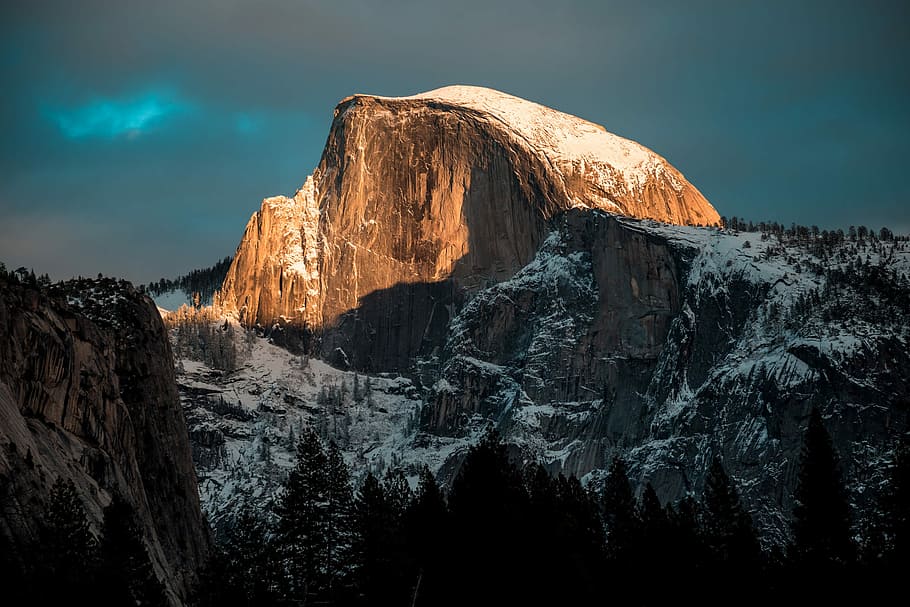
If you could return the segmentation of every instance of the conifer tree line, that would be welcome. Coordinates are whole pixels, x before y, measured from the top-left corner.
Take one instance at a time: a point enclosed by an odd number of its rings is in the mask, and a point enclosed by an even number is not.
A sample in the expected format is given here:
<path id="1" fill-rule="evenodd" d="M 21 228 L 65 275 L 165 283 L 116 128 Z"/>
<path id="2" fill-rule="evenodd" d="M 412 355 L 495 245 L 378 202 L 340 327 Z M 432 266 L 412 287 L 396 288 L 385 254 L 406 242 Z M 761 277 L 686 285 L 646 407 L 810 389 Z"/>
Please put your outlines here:
<path id="1" fill-rule="evenodd" d="M 895 234 L 890 228 L 882 227 L 877 231 L 864 226 L 849 226 L 846 232 L 842 229 L 824 230 L 815 225 L 807 226 L 793 223 L 788 227 L 778 222 L 761 221 L 757 223 L 733 216 L 729 218 L 722 216 L 720 220 L 720 227 L 731 230 L 745 232 L 759 232 L 766 235 L 773 235 L 783 239 L 806 242 L 812 240 L 820 240 L 826 243 L 842 242 L 847 239 L 852 242 L 876 241 L 889 242 L 900 241 L 905 242 L 910 240 L 910 236 Z"/>
<path id="2" fill-rule="evenodd" d="M 173 291 L 180 290 L 197 305 L 212 304 L 214 295 L 221 287 L 232 262 L 233 258 L 228 256 L 216 262 L 212 267 L 193 270 L 184 275 L 171 279 L 162 278 L 157 281 L 139 287 L 156 296 Z"/>
<path id="3" fill-rule="evenodd" d="M 776 303 L 770 303 L 767 318 L 779 328 L 794 331 L 806 325 L 806 320 L 819 318 L 826 323 L 836 322 L 850 325 L 860 321 L 882 324 L 905 324 L 910 310 L 910 276 L 894 263 L 896 253 L 908 250 L 910 237 L 896 234 L 885 226 L 877 231 L 864 226 L 851 226 L 846 230 L 823 230 L 816 226 L 805 226 L 793 223 L 789 228 L 777 222 L 753 222 L 734 217 L 721 217 L 721 228 L 739 232 L 758 232 L 765 245 L 756 259 L 782 258 L 797 274 L 808 273 L 824 279 L 818 287 L 796 295 L 788 309 L 781 310 Z M 743 249 L 752 249 L 752 244 L 748 240 L 743 243 Z M 867 305 L 869 300 L 877 301 L 875 306 Z"/>
<path id="4" fill-rule="evenodd" d="M 540 464 L 517 467 L 499 436 L 492 431 L 468 452 L 447 494 L 427 468 L 413 490 L 401 471 L 389 471 L 381 478 L 369 473 L 355 490 L 340 451 L 333 442 L 325 446 L 314 431 L 307 429 L 299 437 L 296 462 L 275 505 L 263 511 L 245 507 L 223 539 L 196 598 L 199 605 L 574 605 L 610 602 L 627 605 L 659 605 L 694 598 L 707 604 L 810 601 L 816 599 L 870 598 L 897 584 L 897 573 L 908 564 L 910 537 L 910 448 L 904 443 L 895 448 L 887 491 L 880 497 L 874 521 L 859 533 L 852 520 L 836 454 L 818 411 L 813 411 L 806 430 L 792 520 L 792 541 L 786 546 L 763 546 L 720 457 L 712 459 L 701 496 L 690 495 L 673 504 L 662 504 L 650 483 L 635 497 L 623 458 L 615 458 L 603 483 L 584 487 L 575 477 L 553 476 Z"/>
<path id="5" fill-rule="evenodd" d="M 218 322 L 221 318 L 212 307 L 192 307 L 184 305 L 164 317 L 165 325 L 175 333 L 176 337 L 173 341 L 175 358 L 179 359 L 183 358 L 201 361 L 213 368 L 228 372 L 235 370 L 238 365 L 238 352 L 234 335 L 234 328 L 228 321 Z"/>
<path id="6" fill-rule="evenodd" d="M 761 255 L 764 260 L 779 256 L 785 257 L 787 262 L 797 273 L 808 272 L 826 276 L 837 284 L 851 284 L 848 280 L 856 279 L 856 273 L 875 273 L 870 286 L 874 287 L 886 280 L 906 287 L 909 277 L 895 274 L 887 265 L 894 257 L 895 252 L 907 250 L 910 236 L 896 234 L 886 226 L 877 231 L 861 226 L 851 226 L 847 229 L 825 230 L 815 226 L 805 226 L 793 223 L 789 228 L 777 222 L 763 222 L 755 223 L 734 217 L 729 219 L 721 217 L 721 228 L 738 232 L 759 233 L 761 241 L 768 242 Z M 793 248 L 810 253 L 814 257 L 798 259 L 793 254 Z M 877 266 L 871 263 L 872 253 L 879 257 Z M 743 248 L 752 248 L 751 241 L 745 241 Z"/>
<path id="7" fill-rule="evenodd" d="M 72 481 L 58 478 L 52 488 L 49 501 L 38 534 L 30 545 L 23 546 L 10 544 L 0 533 L 0 585 L 3 605 L 96 605 L 100 607 L 119 607 L 136 605 L 163 607 L 169 605 L 164 586 L 157 576 L 142 538 L 143 534 L 130 503 L 115 493 L 111 502 L 104 510 L 101 528 L 96 531 L 92 530 L 82 501 Z"/>

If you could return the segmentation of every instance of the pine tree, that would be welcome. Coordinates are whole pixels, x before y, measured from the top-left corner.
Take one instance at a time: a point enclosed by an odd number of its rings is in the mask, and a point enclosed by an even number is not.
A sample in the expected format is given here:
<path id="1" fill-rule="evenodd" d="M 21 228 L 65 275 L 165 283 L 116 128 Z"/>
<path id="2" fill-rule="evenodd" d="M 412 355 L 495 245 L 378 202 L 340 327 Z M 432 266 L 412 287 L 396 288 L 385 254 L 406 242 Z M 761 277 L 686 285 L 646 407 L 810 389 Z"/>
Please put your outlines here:
<path id="1" fill-rule="evenodd" d="M 640 527 L 640 539 L 638 551 L 643 559 L 651 558 L 659 568 L 666 564 L 663 560 L 669 551 L 667 544 L 670 524 L 667 512 L 663 507 L 651 483 L 647 483 L 640 497 L 637 507 L 637 516 Z"/>
<path id="2" fill-rule="evenodd" d="M 530 466 L 525 470 L 526 483 L 529 500 L 528 522 L 529 530 L 536 538 L 532 546 L 533 552 L 527 555 L 530 567 L 530 574 L 533 578 L 545 579 L 548 574 L 564 581 L 558 588 L 553 584 L 542 584 L 537 587 L 537 597 L 542 604 L 555 604 L 567 597 L 570 571 L 565 567 L 567 552 L 562 533 L 562 513 L 560 507 L 558 492 L 555 481 L 543 466 L 538 463 Z"/>
<path id="3" fill-rule="evenodd" d="M 666 541 L 666 562 L 672 564 L 667 570 L 667 591 L 671 592 L 681 585 L 701 586 L 707 559 L 703 540 L 699 529 L 700 509 L 699 504 L 690 494 L 676 502 L 675 507 L 667 506 L 668 531 Z"/>
<path id="4" fill-rule="evenodd" d="M 615 456 L 612 462 L 605 481 L 603 495 L 604 526 L 606 531 L 607 555 L 612 561 L 628 559 L 637 538 L 638 530 L 638 522 L 635 503 L 630 482 L 627 475 L 626 462 L 619 456 Z"/>
<path id="5" fill-rule="evenodd" d="M 564 513 L 564 524 L 567 529 L 566 534 L 570 537 L 577 537 L 579 548 L 585 556 L 585 560 L 590 563 L 595 564 L 602 559 L 604 547 L 603 522 L 595 492 L 590 492 L 586 490 L 575 476 L 565 477 L 560 475 L 557 481 L 557 489 L 560 508 Z"/>
<path id="6" fill-rule="evenodd" d="M 282 559 L 285 572 L 282 591 L 288 600 L 305 602 L 319 595 L 326 585 L 324 572 L 327 558 L 326 521 L 328 514 L 328 492 L 327 459 L 318 437 L 311 429 L 302 432 L 297 446 L 295 467 L 289 474 L 275 509 L 278 520 L 276 530 L 276 543 Z"/>
<path id="7" fill-rule="evenodd" d="M 599 596 L 600 589 L 599 583 L 604 565 L 603 560 L 604 536 L 598 501 L 584 489 L 576 477 L 567 477 L 560 475 L 554 482 L 557 500 L 556 539 L 559 552 L 555 555 L 564 582 L 555 585 L 562 595 L 558 602 L 565 604 L 586 604 L 594 602 Z"/>
<path id="8" fill-rule="evenodd" d="M 668 523 L 667 515 L 661 504 L 651 483 L 647 483 L 639 501 L 638 508 L 638 518 L 640 519 L 643 531 L 646 536 L 655 536 L 663 533 Z"/>
<path id="9" fill-rule="evenodd" d="M 326 511 L 324 532 L 326 545 L 325 565 L 327 590 L 337 593 L 342 590 L 349 567 L 352 533 L 352 514 L 353 498 L 349 470 L 337 445 L 334 441 L 329 444 L 326 465 Z"/>
<path id="10" fill-rule="evenodd" d="M 393 600 L 389 582 L 394 573 L 389 552 L 390 537 L 394 527 L 394 517 L 383 486 L 371 472 L 367 476 L 354 501 L 354 518 L 356 532 L 354 536 L 353 556 L 356 567 L 357 585 L 367 605 L 375 605 L 390 604 Z"/>
<path id="11" fill-rule="evenodd" d="M 845 565 L 853 560 L 854 552 L 850 529 L 850 517 L 845 491 L 839 470 L 838 457 L 817 409 L 813 409 L 806 430 L 795 497 L 794 516 L 792 526 L 794 541 L 792 548 L 796 561 L 810 567 L 823 567 L 833 564 Z"/>
<path id="12" fill-rule="evenodd" d="M 390 507 L 396 519 L 400 521 L 409 507 L 413 497 L 413 493 L 407 480 L 403 472 L 399 469 L 389 469 L 386 474 L 383 480 L 384 489 L 388 499 Z"/>
<path id="13" fill-rule="evenodd" d="M 421 471 L 417 489 L 406 516 L 406 536 L 409 554 L 413 557 L 416 574 L 411 591 L 412 604 L 439 604 L 441 600 L 438 593 L 444 591 L 446 547 L 452 542 L 449 536 L 450 524 L 447 507 L 443 493 L 430 469 L 425 466 Z"/>
<path id="14" fill-rule="evenodd" d="M 537 463 L 528 467 L 527 482 L 528 492 L 533 516 L 539 521 L 545 524 L 553 524 L 558 510 L 558 497 L 557 488 L 553 478 L 541 464 Z"/>
<path id="15" fill-rule="evenodd" d="M 111 503 L 104 509 L 103 534 L 100 546 L 102 568 L 99 587 L 102 592 L 101 604 L 114 606 L 128 604 L 136 604 L 154 606 L 164 606 L 168 604 L 163 586 L 155 573 L 145 545 L 143 541 L 143 534 L 136 520 L 132 507 L 119 494 L 114 494 Z"/>
<path id="16" fill-rule="evenodd" d="M 402 602 L 408 594 L 409 586 L 416 576 L 414 560 L 408 551 L 408 538 L 406 526 L 406 517 L 414 497 L 407 479 L 401 469 L 388 469 L 383 482 L 383 489 L 385 494 L 390 516 L 386 551 L 391 568 L 387 585 L 389 599 L 394 603 Z"/>
<path id="17" fill-rule="evenodd" d="M 530 579 L 527 561 L 533 537 L 528 534 L 528 499 L 520 473 L 509 458 L 507 449 L 496 432 L 491 431 L 476 445 L 469 450 L 453 483 L 449 497 L 454 543 L 449 562 L 455 578 L 465 582 L 449 596 L 453 602 L 483 600 L 490 604 L 519 603 L 531 600 L 535 586 L 540 580 Z M 502 579 L 509 579 L 511 583 L 503 584 Z"/>
<path id="18" fill-rule="evenodd" d="M 91 532 L 84 507 L 72 480 L 65 480 L 60 476 L 53 486 L 41 539 L 42 552 L 46 559 L 41 576 L 47 578 L 45 583 L 39 582 L 37 591 L 45 596 L 46 602 L 51 603 L 64 600 L 84 600 L 90 598 L 98 567 L 98 547 L 96 539 Z"/>
<path id="19" fill-rule="evenodd" d="M 742 506 L 737 489 L 726 473 L 719 457 L 715 456 L 706 480 L 704 495 L 704 508 L 702 524 L 703 532 L 707 547 L 715 559 L 722 563 L 736 567 L 745 567 L 754 563 L 757 558 L 759 549 L 751 518 Z"/>
<path id="20" fill-rule="evenodd" d="M 667 581 L 675 579 L 683 581 L 675 575 L 694 555 L 686 552 L 680 560 L 673 528 L 668 511 L 662 505 L 652 485 L 647 483 L 640 496 L 637 507 L 640 530 L 634 558 L 639 570 L 634 573 L 647 581 L 647 576 L 641 576 L 640 568 L 646 568 L 649 576 L 656 576 Z M 653 587 L 649 598 L 654 602 L 649 604 L 666 604 L 671 602 L 678 586 L 667 583 Z M 689 584 L 693 581 L 690 577 Z"/>
<path id="21" fill-rule="evenodd" d="M 270 541 L 267 524 L 255 510 L 248 505 L 244 505 L 240 511 L 227 535 L 220 554 L 221 566 L 215 590 L 218 599 L 211 604 L 221 604 L 242 605 L 250 607 L 276 604 L 278 599 L 276 572 L 272 542 Z"/>

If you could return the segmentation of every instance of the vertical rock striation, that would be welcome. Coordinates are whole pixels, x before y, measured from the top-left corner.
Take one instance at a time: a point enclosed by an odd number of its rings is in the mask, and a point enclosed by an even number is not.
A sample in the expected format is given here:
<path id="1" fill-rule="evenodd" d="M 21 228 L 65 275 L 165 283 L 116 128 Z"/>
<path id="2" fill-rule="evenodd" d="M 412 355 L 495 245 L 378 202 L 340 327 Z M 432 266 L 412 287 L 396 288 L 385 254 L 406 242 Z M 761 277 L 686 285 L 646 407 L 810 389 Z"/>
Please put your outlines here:
<path id="1" fill-rule="evenodd" d="M 52 288 L 52 295 L 0 278 L 0 517 L 0 530 L 7 545 L 16 546 L 24 556 L 37 538 L 51 487 L 57 478 L 71 479 L 77 485 L 95 529 L 101 523 L 102 511 L 115 492 L 121 494 L 135 510 L 145 535 L 144 539 L 155 568 L 174 604 L 183 604 L 209 549 L 207 528 L 201 513 L 186 425 L 176 389 L 172 359 L 165 329 L 154 303 L 127 284 L 110 280 L 88 281 Z"/>

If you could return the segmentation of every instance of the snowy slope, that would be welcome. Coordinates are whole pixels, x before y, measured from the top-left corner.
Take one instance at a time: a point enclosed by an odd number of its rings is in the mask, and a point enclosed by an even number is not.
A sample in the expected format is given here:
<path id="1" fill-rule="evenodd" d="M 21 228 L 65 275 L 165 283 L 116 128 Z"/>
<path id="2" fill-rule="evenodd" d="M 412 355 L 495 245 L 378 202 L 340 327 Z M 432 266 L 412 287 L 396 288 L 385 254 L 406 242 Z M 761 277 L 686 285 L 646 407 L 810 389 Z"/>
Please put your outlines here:
<path id="1" fill-rule="evenodd" d="M 237 328 L 241 367 L 228 375 L 184 359 L 177 371 L 194 442 L 204 504 L 216 521 L 229 515 L 244 498 L 267 503 L 291 464 L 293 438 L 305 424 L 340 444 L 357 476 L 399 466 L 413 479 L 424 464 L 448 480 L 465 450 L 491 424 L 505 435 L 519 461 L 541 461 L 551 470 L 599 482 L 613 454 L 624 454 L 636 483 L 651 482 L 665 501 L 698 492 L 711 457 L 721 455 L 763 528 L 779 537 L 785 530 L 805 417 L 813 406 L 820 407 L 841 454 L 856 504 L 862 505 L 864 488 L 877 481 L 890 436 L 905 430 L 910 358 L 910 312 L 905 305 L 910 289 L 910 242 L 848 241 L 821 248 L 772 235 L 670 225 L 579 211 L 574 219 L 556 223 L 533 260 L 510 279 L 477 291 L 452 315 L 445 350 L 417 364 L 406 376 L 370 376 L 370 399 L 352 397 L 355 374 L 296 356 Z M 650 303 L 660 290 L 678 289 L 664 342 L 639 346 L 620 330 L 617 343 L 597 341 L 608 327 L 599 315 L 615 313 L 629 284 L 608 282 L 623 267 L 617 257 L 660 277 L 652 294 L 642 280 L 632 285 L 632 300 L 648 313 L 642 316 L 634 309 L 613 322 L 654 318 L 668 303 Z M 328 405 L 323 390 L 335 391 L 334 405 Z M 362 394 L 365 376 L 356 376 Z"/>
<path id="2" fill-rule="evenodd" d="M 417 429 L 423 393 L 407 378 L 394 376 L 366 376 L 335 369 L 321 361 L 293 355 L 235 324 L 236 345 L 240 352 L 241 367 L 228 374 L 187 358 L 177 362 L 178 384 L 193 444 L 203 508 L 216 525 L 247 502 L 263 508 L 272 500 L 293 464 L 295 439 L 304 427 L 314 428 L 325 441 L 333 440 L 340 446 L 357 480 L 370 471 L 380 475 L 389 468 L 402 469 L 415 484 L 420 469 L 426 464 L 436 473 L 452 454 L 463 451 L 472 440 L 426 436 Z M 359 393 L 355 401 L 355 382 Z"/>

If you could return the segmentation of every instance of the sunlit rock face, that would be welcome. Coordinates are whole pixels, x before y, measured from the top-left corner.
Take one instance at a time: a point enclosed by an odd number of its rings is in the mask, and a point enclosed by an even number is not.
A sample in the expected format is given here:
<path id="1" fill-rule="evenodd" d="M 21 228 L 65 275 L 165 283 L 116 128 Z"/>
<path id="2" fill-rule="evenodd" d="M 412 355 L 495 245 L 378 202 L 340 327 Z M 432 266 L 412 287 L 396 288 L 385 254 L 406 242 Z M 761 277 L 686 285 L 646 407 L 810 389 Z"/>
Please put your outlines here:
<path id="1" fill-rule="evenodd" d="M 269 198 L 250 220 L 223 288 L 222 302 L 248 323 L 270 324 L 281 317 L 313 333 L 317 351 L 356 367 L 376 370 L 405 368 L 415 356 L 439 353 L 452 312 L 474 291 L 511 277 L 534 257 L 556 216 L 571 208 L 601 209 L 616 214 L 680 224 L 714 225 L 719 216 L 703 196 L 661 157 L 633 142 L 608 133 L 598 125 L 489 89 L 456 86 L 402 99 L 359 95 L 343 100 L 335 110 L 335 117 L 319 167 L 293 198 Z"/>

